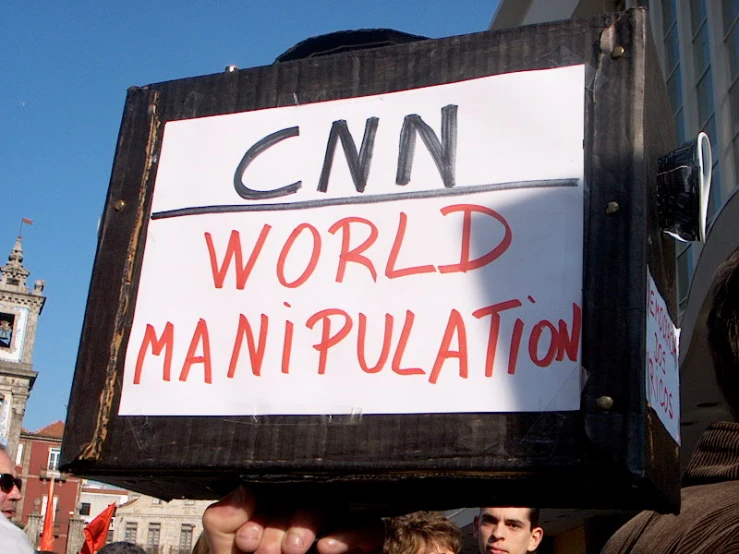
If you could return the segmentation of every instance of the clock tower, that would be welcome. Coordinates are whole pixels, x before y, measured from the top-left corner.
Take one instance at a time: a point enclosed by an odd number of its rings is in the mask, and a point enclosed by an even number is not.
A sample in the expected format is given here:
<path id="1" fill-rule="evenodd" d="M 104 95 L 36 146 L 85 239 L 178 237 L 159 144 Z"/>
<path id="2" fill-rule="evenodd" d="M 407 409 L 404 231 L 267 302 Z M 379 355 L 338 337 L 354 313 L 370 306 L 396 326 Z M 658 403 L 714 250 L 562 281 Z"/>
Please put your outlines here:
<path id="1" fill-rule="evenodd" d="M 8 257 L 8 262 L 0 268 L 0 440 L 14 461 L 27 401 L 37 375 L 32 366 L 32 357 L 38 318 L 43 308 L 45 300 L 43 295 L 44 281 L 39 280 L 35 282 L 32 291 L 26 283 L 31 272 L 23 266 L 22 240 L 19 235 Z"/>

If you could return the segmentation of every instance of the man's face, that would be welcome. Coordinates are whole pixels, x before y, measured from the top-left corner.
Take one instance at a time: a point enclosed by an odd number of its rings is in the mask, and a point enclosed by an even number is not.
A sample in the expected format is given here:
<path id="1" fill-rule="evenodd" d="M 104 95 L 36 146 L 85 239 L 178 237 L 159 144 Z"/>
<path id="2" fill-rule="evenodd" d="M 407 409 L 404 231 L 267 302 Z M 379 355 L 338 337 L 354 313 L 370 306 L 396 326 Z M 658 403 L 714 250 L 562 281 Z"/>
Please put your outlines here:
<path id="1" fill-rule="evenodd" d="M 15 515 L 16 507 L 16 502 L 22 497 L 17 486 L 13 486 L 12 490 L 7 493 L 0 489 L 0 510 L 9 520 Z M 6 453 L 0 450 L 0 473 L 6 473 L 15 476 L 14 466 Z"/>
<path id="2" fill-rule="evenodd" d="M 523 554 L 534 551 L 538 547 L 543 535 L 543 530 L 539 527 L 532 528 L 529 508 L 499 507 L 480 508 L 480 514 L 475 519 L 473 529 L 474 535 L 477 539 L 480 554 Z"/>

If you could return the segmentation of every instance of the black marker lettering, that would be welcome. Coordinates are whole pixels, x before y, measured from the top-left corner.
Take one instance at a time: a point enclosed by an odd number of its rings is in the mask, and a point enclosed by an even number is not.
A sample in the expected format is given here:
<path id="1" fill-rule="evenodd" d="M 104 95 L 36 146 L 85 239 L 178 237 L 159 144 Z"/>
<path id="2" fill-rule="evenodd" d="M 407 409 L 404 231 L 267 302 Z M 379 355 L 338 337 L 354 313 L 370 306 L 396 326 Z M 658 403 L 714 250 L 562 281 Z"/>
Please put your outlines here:
<path id="1" fill-rule="evenodd" d="M 289 195 L 298 191 L 302 185 L 302 181 L 298 181 L 294 183 L 273 190 L 261 191 L 248 188 L 243 182 L 243 177 L 246 170 L 250 163 L 260 154 L 272 146 L 288 138 L 299 136 L 299 126 L 286 128 L 271 134 L 263 138 L 248 149 L 238 166 L 234 175 L 234 186 L 237 193 L 241 198 L 249 200 L 270 199 Z"/>
<path id="2" fill-rule="evenodd" d="M 364 134 L 359 152 L 357 152 L 356 145 L 345 120 L 338 120 L 333 122 L 328 141 L 326 152 L 317 190 L 326 193 L 337 142 L 341 140 L 344 153 L 356 191 L 361 193 L 365 190 L 371 162 L 375 137 L 379 121 L 378 117 L 370 117 L 366 121 Z"/>
<path id="3" fill-rule="evenodd" d="M 415 148 L 416 132 L 420 135 L 425 145 L 432 157 L 440 173 L 445 187 L 450 188 L 455 187 L 455 173 L 457 130 L 457 105 L 450 104 L 442 108 L 441 142 L 431 127 L 423 121 L 419 115 L 415 114 L 407 115 L 404 120 L 399 139 L 399 153 L 396 177 L 396 184 L 405 185 L 409 184 Z"/>

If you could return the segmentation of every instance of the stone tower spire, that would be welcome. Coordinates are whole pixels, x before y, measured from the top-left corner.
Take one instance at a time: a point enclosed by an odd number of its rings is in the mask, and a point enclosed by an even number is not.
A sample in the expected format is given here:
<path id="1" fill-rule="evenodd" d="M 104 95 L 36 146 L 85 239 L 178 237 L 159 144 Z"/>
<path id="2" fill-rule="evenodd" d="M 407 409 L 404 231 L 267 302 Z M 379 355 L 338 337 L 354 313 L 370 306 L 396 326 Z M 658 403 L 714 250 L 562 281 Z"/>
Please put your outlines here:
<path id="1" fill-rule="evenodd" d="M 30 392 L 37 375 L 32 366 L 32 357 L 38 318 L 44 306 L 45 298 L 43 294 L 44 281 L 36 281 L 32 291 L 26 283 L 31 272 L 23 265 L 24 258 L 21 237 L 19 236 L 10 252 L 7 263 L 0 268 L 0 442 L 6 446 L 13 461 L 16 451 L 23 417 Z"/>
<path id="2" fill-rule="evenodd" d="M 8 257 L 8 263 L 0 269 L 1 274 L 0 279 L 0 288 L 7 289 L 12 289 L 18 292 L 29 292 L 26 284 L 26 280 L 30 273 L 23 265 L 23 260 L 22 241 L 21 236 L 18 236 L 14 245 Z"/>

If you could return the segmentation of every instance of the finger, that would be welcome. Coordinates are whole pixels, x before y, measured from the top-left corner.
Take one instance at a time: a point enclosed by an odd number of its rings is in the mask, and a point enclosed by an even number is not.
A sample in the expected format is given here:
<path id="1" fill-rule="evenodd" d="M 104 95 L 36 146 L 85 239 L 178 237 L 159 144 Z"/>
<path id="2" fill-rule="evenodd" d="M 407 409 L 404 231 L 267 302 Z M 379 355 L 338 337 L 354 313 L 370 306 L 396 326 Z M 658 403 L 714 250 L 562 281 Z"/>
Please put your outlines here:
<path id="1" fill-rule="evenodd" d="M 239 552 L 249 553 L 254 552 L 258 549 L 263 537 L 264 527 L 262 523 L 254 519 L 247 521 L 237 532 L 235 539 L 235 544 Z"/>
<path id="2" fill-rule="evenodd" d="M 311 509 L 302 509 L 297 511 L 290 521 L 290 525 L 284 538 L 282 544 L 282 554 L 305 554 L 313 544 L 320 528 L 325 518 L 325 510 L 321 508 L 315 508 Z"/>
<path id="3" fill-rule="evenodd" d="M 238 554 L 235 544 L 236 533 L 252 517 L 255 506 L 255 498 L 243 487 L 239 487 L 230 494 L 207 508 L 203 515 L 203 524 L 211 554 Z"/>
<path id="4" fill-rule="evenodd" d="M 281 554 L 282 544 L 283 540 L 286 535 L 289 522 L 289 516 L 285 513 L 273 515 L 270 519 L 269 522 L 264 528 L 259 546 L 254 552 L 257 554 Z"/>
<path id="5" fill-rule="evenodd" d="M 268 526 L 269 522 L 268 514 L 260 512 L 256 512 L 252 516 L 237 532 L 235 542 L 239 552 L 252 553 L 258 550 L 263 539 L 264 530 Z"/>
<path id="6" fill-rule="evenodd" d="M 384 526 L 382 521 L 378 520 L 353 529 L 332 533 L 320 539 L 317 544 L 317 549 L 320 554 L 345 554 L 358 552 L 368 554 L 376 553 L 381 551 L 384 539 Z"/>

